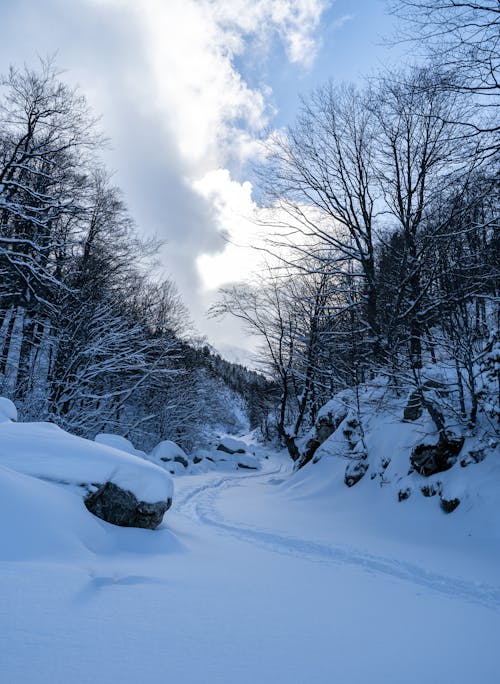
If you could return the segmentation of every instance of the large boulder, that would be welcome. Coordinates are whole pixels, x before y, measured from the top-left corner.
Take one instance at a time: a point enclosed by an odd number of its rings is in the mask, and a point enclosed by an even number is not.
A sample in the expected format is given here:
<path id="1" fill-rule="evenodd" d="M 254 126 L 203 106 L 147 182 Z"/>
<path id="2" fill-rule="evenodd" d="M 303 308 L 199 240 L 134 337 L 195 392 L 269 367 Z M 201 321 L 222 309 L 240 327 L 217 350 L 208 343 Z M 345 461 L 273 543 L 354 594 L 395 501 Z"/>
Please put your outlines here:
<path id="1" fill-rule="evenodd" d="M 68 488 L 75 494 L 81 495 L 89 511 L 115 525 L 154 528 L 161 522 L 163 515 L 171 505 L 173 494 L 173 482 L 170 476 L 162 469 L 144 459 L 111 446 L 71 435 L 54 424 L 46 423 L 19 423 L 8 420 L 0 423 L 0 465 L 25 475 Z"/>
<path id="2" fill-rule="evenodd" d="M 154 503 L 139 501 L 133 493 L 118 486 L 111 482 L 106 482 L 98 487 L 96 491 L 88 495 L 84 502 L 88 510 L 98 517 L 112 524 L 127 527 L 137 527 L 149 529 L 155 529 L 161 522 L 165 513 L 170 507 L 172 503 L 172 498 Z"/>

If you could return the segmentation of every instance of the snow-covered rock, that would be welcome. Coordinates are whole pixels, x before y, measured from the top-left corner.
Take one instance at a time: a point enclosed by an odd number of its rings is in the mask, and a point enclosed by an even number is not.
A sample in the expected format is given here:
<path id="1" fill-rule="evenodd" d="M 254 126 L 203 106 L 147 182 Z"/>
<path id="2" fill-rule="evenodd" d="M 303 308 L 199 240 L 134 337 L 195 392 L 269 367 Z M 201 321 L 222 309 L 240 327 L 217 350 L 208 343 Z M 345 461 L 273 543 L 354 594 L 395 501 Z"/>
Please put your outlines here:
<path id="1" fill-rule="evenodd" d="M 491 437 L 491 423 L 477 421 L 475 428 L 461 434 L 454 426 L 452 413 L 444 435 L 440 433 L 428 410 L 421 405 L 416 412 L 408 416 L 408 393 L 395 393 L 384 381 L 359 386 L 357 396 L 350 390 L 339 393 L 319 411 L 316 426 L 297 443 L 303 459 L 298 461 L 300 468 L 292 480 L 316 482 L 321 491 L 330 491 L 331 496 L 339 497 L 339 488 L 354 489 L 358 497 L 363 498 L 370 489 L 375 498 L 382 497 L 407 506 L 409 500 L 419 499 L 422 506 L 429 505 L 429 499 L 434 499 L 434 506 L 440 512 L 449 513 L 474 501 L 483 508 L 484 477 L 476 478 L 493 466 L 493 462 L 498 460 L 498 441 Z M 435 372 L 433 378 L 425 380 L 425 391 L 429 394 L 434 392 L 441 402 L 447 401 L 449 393 L 439 373 Z M 320 443 L 319 432 L 326 418 L 329 435 Z M 444 414 L 450 409 L 443 403 Z"/>
<path id="2" fill-rule="evenodd" d="M 0 422 L 7 421 L 17 421 L 17 410 L 13 402 L 7 398 L 3 397 L 0 397 Z"/>
<path id="3" fill-rule="evenodd" d="M 318 412 L 314 426 L 303 439 L 299 441 L 298 446 L 300 455 L 297 464 L 298 468 L 302 467 L 313 458 L 317 450 L 337 429 L 347 416 L 349 411 L 349 402 L 352 397 L 352 390 L 345 390 L 324 405 Z"/>
<path id="4" fill-rule="evenodd" d="M 231 454 L 240 453 L 244 453 L 248 450 L 248 445 L 242 441 L 229 436 L 223 436 L 219 441 L 217 448 L 218 451 L 222 451 Z"/>
<path id="5" fill-rule="evenodd" d="M 130 454 L 135 455 L 136 450 L 133 444 L 129 440 L 122 436 L 114 434 L 108 433 L 100 433 L 95 436 L 94 441 L 99 444 L 101 444 L 115 448 Z"/>
<path id="6" fill-rule="evenodd" d="M 152 450 L 148 456 L 148 459 L 160 466 L 165 468 L 174 474 L 176 474 L 189 467 L 189 462 L 188 457 L 184 450 L 174 442 L 170 440 L 163 440 Z"/>
<path id="7" fill-rule="evenodd" d="M 449 469 L 454 465 L 463 446 L 464 438 L 452 440 L 442 438 L 434 444 L 419 444 L 413 450 L 410 456 L 410 460 L 411 464 L 416 471 L 422 475 L 429 476 Z"/>
<path id="8" fill-rule="evenodd" d="M 130 524 L 141 521 L 141 511 L 149 511 L 152 504 L 155 510 L 154 522 L 161 520 L 160 511 L 167 511 L 173 498 L 173 483 L 168 473 L 147 461 L 112 447 L 71 435 L 54 424 L 46 423 L 16 423 L 7 421 L 0 423 L 0 465 L 25 475 L 61 485 L 70 486 L 83 497 L 91 497 L 97 492 L 101 492 L 100 498 L 110 494 L 115 495 L 118 488 L 129 497 L 133 497 L 137 503 L 130 515 Z M 152 518 L 146 518 L 149 527 Z"/>
<path id="9" fill-rule="evenodd" d="M 260 463 L 258 459 L 254 455 L 248 454 L 238 454 L 235 454 L 233 458 L 236 459 L 237 467 L 241 469 L 247 469 L 258 470 L 260 467 Z"/>
<path id="10" fill-rule="evenodd" d="M 112 482 L 108 481 L 85 499 L 85 504 L 88 510 L 99 518 L 116 525 L 128 527 L 140 527 L 154 530 L 161 522 L 165 513 L 171 505 L 171 497 L 166 501 L 151 503 L 139 501 L 133 493 L 118 486 Z"/>
<path id="11" fill-rule="evenodd" d="M 239 469 L 259 470 L 261 466 L 261 459 L 266 458 L 268 454 L 256 444 L 250 444 L 245 441 L 228 436 L 224 436 L 216 439 L 208 448 L 198 447 L 189 455 L 173 441 L 169 440 L 162 441 L 145 457 L 174 476 L 200 474 L 214 470 L 226 472 L 233 472 Z"/>

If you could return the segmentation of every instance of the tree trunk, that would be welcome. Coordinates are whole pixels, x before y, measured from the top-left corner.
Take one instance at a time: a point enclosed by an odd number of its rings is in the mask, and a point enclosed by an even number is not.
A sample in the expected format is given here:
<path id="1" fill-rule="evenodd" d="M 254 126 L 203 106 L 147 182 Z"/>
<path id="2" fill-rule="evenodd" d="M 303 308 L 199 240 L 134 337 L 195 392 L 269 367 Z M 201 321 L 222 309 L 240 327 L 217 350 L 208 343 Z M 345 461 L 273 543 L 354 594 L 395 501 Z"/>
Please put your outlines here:
<path id="1" fill-rule="evenodd" d="M 18 307 L 16 313 L 12 328 L 9 344 L 5 367 L 4 377 L 2 387 L 2 393 L 9 398 L 14 398 L 16 391 L 18 378 L 19 368 L 23 338 L 25 311 L 23 307 Z"/>

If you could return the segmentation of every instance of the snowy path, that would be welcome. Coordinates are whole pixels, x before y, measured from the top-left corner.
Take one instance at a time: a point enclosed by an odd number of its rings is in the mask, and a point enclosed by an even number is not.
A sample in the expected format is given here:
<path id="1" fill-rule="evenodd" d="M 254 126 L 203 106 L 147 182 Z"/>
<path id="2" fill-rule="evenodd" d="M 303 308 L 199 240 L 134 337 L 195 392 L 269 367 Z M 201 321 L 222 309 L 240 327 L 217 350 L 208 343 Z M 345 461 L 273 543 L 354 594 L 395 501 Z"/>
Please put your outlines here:
<path id="1" fill-rule="evenodd" d="M 406 562 L 365 553 L 353 548 L 315 543 L 306 539 L 276 534 L 267 530 L 248 526 L 244 523 L 227 520 L 217 509 L 217 501 L 221 489 L 242 488 L 241 478 L 232 476 L 215 480 L 209 484 L 195 488 L 187 493 L 179 504 L 178 511 L 189 515 L 200 523 L 214 528 L 229 536 L 246 542 L 272 552 L 294 556 L 314 562 L 348 565 L 360 567 L 368 572 L 391 576 L 437 592 L 450 597 L 479 604 L 500 612 L 500 586 L 492 586 L 476 582 L 469 582 L 436 573 Z M 271 471 L 265 475 L 253 476 L 264 480 L 275 472 Z M 244 483 L 249 483 L 246 477 Z"/>
<path id="2" fill-rule="evenodd" d="M 79 558 L 0 563 L 0 684 L 87 684 L 98 679 L 107 684 L 146 681 L 150 684 L 176 683 L 351 684 L 365 682 L 401 684 L 427 682 L 496 684 L 500 679 L 500 656 L 497 643 L 500 630 L 500 589 L 490 583 L 468 581 L 393 557 L 340 543 L 323 519 L 308 518 L 315 526 L 297 525 L 292 508 L 285 502 L 276 503 L 275 483 L 286 477 L 279 462 L 270 460 L 266 473 L 210 474 L 177 479 L 176 503 L 158 532 L 112 528 L 102 523 L 108 541 L 93 546 L 90 541 Z"/>

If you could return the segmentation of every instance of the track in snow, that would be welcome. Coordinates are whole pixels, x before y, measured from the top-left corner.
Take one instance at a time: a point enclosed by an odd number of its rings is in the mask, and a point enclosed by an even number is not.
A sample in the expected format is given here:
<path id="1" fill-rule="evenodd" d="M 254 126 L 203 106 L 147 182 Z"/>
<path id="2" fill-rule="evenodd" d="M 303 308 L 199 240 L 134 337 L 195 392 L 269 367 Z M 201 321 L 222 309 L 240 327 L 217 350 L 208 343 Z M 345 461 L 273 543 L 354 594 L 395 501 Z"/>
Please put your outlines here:
<path id="1" fill-rule="evenodd" d="M 452 599 L 461 599 L 490 608 L 500 612 L 500 587 L 481 583 L 475 583 L 429 571 L 416 565 L 395 559 L 370 554 L 354 548 L 319 543 L 291 536 L 287 536 L 249 526 L 223 517 L 217 510 L 216 505 L 217 496 L 221 490 L 240 486 L 241 479 L 262 478 L 277 474 L 279 470 L 256 474 L 240 476 L 234 475 L 226 476 L 190 490 L 177 503 L 176 509 L 179 513 L 213 529 L 226 536 L 250 543 L 270 552 L 293 556 L 313 562 L 353 566 L 370 573 L 392 577 L 438 593 Z"/>

